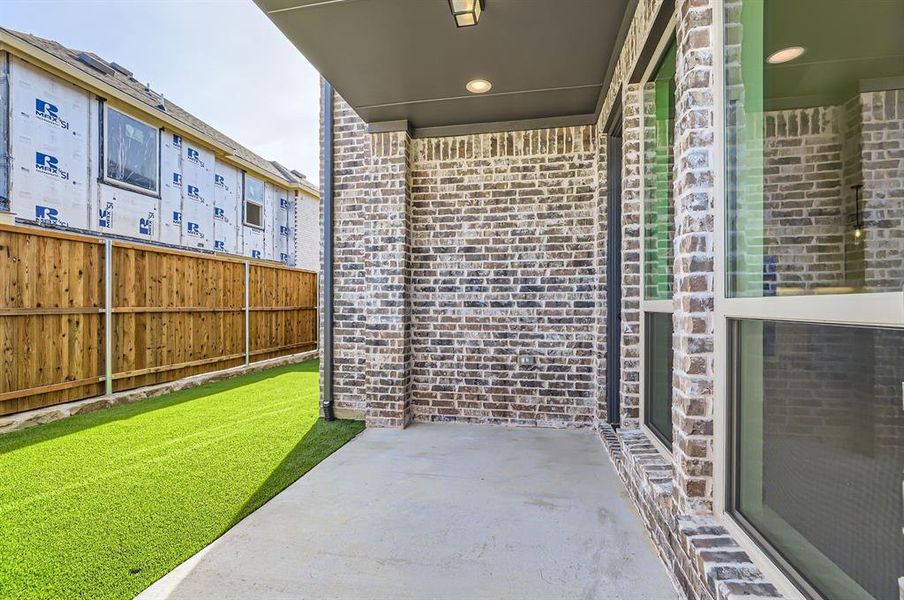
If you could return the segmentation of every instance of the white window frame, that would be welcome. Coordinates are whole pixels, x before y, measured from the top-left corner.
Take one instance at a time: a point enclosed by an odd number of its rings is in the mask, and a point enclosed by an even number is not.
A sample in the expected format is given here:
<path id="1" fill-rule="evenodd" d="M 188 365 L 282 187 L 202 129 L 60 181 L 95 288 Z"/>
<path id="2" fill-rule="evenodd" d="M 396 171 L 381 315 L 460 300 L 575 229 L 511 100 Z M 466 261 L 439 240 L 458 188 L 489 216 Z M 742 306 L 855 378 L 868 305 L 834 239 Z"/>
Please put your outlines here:
<path id="1" fill-rule="evenodd" d="M 101 179 L 103 183 L 157 198 L 160 198 L 161 182 L 161 140 L 159 128 L 129 113 L 114 106 L 110 106 L 108 102 L 102 102 L 103 116 L 103 125 L 100 167 L 101 173 Z M 156 177 L 154 191 L 145 188 L 124 182 L 108 176 L 107 162 L 108 158 L 109 113 L 110 109 L 138 122 L 155 131 L 156 135 L 155 169 Z"/>
<path id="2" fill-rule="evenodd" d="M 714 177 L 714 386 L 713 392 L 714 446 L 713 467 L 714 513 L 730 533 L 748 553 L 755 564 L 786 598 L 805 600 L 805 596 L 772 559 L 736 520 L 728 503 L 731 481 L 731 461 L 729 455 L 730 410 L 729 369 L 730 321 L 748 319 L 754 320 L 791 321 L 818 324 L 837 324 L 904 328 L 904 292 L 836 294 L 740 298 L 727 296 L 726 282 L 727 262 L 725 231 L 727 211 L 725 116 L 724 31 L 724 0 L 712 0 L 712 42 L 714 47 L 712 68 L 714 145 L 711 158 Z"/>
<path id="3" fill-rule="evenodd" d="M 262 231 L 265 230 L 264 211 L 264 201 L 259 202 L 255 200 L 248 199 L 247 194 L 247 178 L 250 176 L 243 172 L 242 189 L 242 221 L 244 226 Z M 261 218 L 261 224 L 249 222 L 247 218 L 247 204 L 252 204 L 259 207 Z M 259 180 L 266 195 L 266 182 L 255 178 L 256 182 Z"/>
<path id="4" fill-rule="evenodd" d="M 645 112 L 641 106 L 640 117 L 641 196 L 640 201 L 640 254 L 639 351 L 640 360 L 639 377 L 639 420 L 641 430 L 662 455 L 671 460 L 672 452 L 646 423 L 646 388 L 647 348 L 646 313 L 674 314 L 674 299 L 658 300 L 650 300 L 646 298 L 646 262 L 645 247 L 646 225 L 646 182 L 644 177 L 645 167 Z M 676 17 L 673 13 L 642 76 L 641 86 L 645 86 L 650 81 L 666 50 L 676 35 Z M 672 200 L 674 203 L 674 192 L 672 192 Z"/>

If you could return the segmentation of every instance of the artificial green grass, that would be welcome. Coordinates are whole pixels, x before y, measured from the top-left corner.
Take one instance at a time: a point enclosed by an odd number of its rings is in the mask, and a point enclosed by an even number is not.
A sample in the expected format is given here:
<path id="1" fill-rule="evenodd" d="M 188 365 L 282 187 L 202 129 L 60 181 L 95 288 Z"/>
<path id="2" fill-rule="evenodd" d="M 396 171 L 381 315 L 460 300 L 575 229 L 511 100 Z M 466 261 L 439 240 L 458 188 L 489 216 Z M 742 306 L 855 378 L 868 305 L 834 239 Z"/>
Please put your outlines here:
<path id="1" fill-rule="evenodd" d="M 308 362 L 274 369 L 68 419 L 0 437 L 0 598 L 131 598 L 237 523 L 360 432 L 364 423 L 352 421 L 326 422 L 318 418 L 318 362 Z"/>

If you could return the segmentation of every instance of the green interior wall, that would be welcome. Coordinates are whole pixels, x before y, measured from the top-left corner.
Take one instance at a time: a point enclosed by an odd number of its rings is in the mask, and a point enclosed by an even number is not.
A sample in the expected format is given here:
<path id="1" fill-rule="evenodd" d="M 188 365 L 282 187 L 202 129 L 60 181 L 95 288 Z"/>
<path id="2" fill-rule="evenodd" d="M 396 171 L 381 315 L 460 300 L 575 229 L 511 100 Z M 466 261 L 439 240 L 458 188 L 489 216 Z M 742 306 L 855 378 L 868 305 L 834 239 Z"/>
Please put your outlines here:
<path id="1" fill-rule="evenodd" d="M 655 109 L 653 114 L 655 121 L 654 158 L 652 168 L 651 188 L 645 208 L 645 295 L 647 299 L 670 299 L 672 295 L 673 277 L 673 255 L 672 246 L 674 238 L 673 172 L 674 162 L 675 90 L 676 56 L 676 44 L 672 41 L 653 77 Z"/>

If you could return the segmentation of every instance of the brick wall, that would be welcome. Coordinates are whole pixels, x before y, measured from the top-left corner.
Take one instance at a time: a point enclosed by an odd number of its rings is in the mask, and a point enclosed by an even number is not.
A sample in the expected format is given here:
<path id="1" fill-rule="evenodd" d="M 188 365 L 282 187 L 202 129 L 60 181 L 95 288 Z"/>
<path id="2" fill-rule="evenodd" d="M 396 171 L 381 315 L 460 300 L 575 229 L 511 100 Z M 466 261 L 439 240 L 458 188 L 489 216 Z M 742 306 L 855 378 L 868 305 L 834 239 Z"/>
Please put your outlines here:
<path id="1" fill-rule="evenodd" d="M 713 470 L 714 300 L 714 252 L 715 170 L 719 162 L 714 146 L 713 61 L 714 49 L 713 12 L 721 4 L 713 0 L 677 0 L 676 5 L 677 20 L 676 119 L 674 203 L 676 220 L 674 282 L 673 445 L 673 460 L 675 464 L 675 491 L 679 510 L 690 513 L 711 512 L 713 503 Z"/>
<path id="2" fill-rule="evenodd" d="M 366 212 L 370 187 L 370 147 L 365 125 L 351 108 L 337 95 L 320 101 L 333 103 L 334 117 L 333 127 L 334 246 L 333 279 L 334 283 L 333 354 L 333 386 L 335 407 L 338 411 L 363 417 L 367 406 L 365 376 L 367 359 L 365 331 L 368 296 L 365 268 L 365 226 L 368 216 Z M 321 122 L 321 139 L 324 128 Z M 326 180 L 321 172 L 321 182 Z"/>
<path id="3" fill-rule="evenodd" d="M 768 112 L 765 116 L 765 138 L 763 146 L 763 180 L 764 288 L 763 293 L 770 296 L 780 294 L 785 290 L 812 290 L 846 285 L 845 244 L 847 235 L 847 214 L 842 183 L 843 176 L 844 114 L 840 106 Z"/>
<path id="4" fill-rule="evenodd" d="M 589 425 L 593 420 L 595 401 L 594 323 L 597 316 L 594 234 L 597 199 L 595 193 L 595 130 L 592 126 L 416 140 L 412 172 L 412 405 L 415 420 L 449 420 L 548 426 Z M 531 357 L 536 364 L 519 366 L 518 357 Z"/>
<path id="5" fill-rule="evenodd" d="M 369 135 L 365 141 L 370 145 L 369 186 L 365 211 L 364 266 L 367 294 L 365 340 L 366 352 L 365 385 L 366 396 L 365 419 L 368 426 L 402 427 L 411 421 L 411 373 L 412 351 L 411 302 L 412 289 L 411 270 L 411 184 L 410 170 L 411 142 L 406 131 Z"/>
<path id="6" fill-rule="evenodd" d="M 640 371 L 641 367 L 640 344 L 640 311 L 642 240 L 641 212 L 643 188 L 642 126 L 643 90 L 641 84 L 630 84 L 625 87 L 622 103 L 623 116 L 622 221 L 622 303 L 621 364 L 620 380 L 621 396 L 620 414 L 622 427 L 635 428 L 640 425 Z"/>
<path id="7" fill-rule="evenodd" d="M 607 407 L 610 400 L 607 396 L 607 382 L 608 300 L 608 282 L 609 276 L 607 268 L 609 218 L 608 213 L 608 137 L 599 127 L 595 129 L 597 150 L 596 159 L 595 203 L 593 207 L 594 257 L 593 261 L 594 283 L 594 300 L 595 304 L 593 346 L 594 368 L 596 373 L 594 393 L 596 397 L 595 427 L 606 420 Z"/>
<path id="8" fill-rule="evenodd" d="M 904 287 L 904 89 L 861 93 L 862 119 L 862 162 L 864 219 L 866 223 L 863 242 L 865 284 L 867 289 L 874 292 L 899 291 Z"/>
<path id="9" fill-rule="evenodd" d="M 301 192 L 297 198 L 294 228 L 295 232 L 296 267 L 319 272 L 320 266 L 320 246 L 321 240 L 320 231 L 317 227 L 319 217 L 320 205 L 319 200 Z"/>
<path id="10" fill-rule="evenodd" d="M 600 302 L 599 244 L 605 245 L 597 185 L 599 163 L 596 128 L 591 126 L 412 140 L 404 132 L 371 134 L 347 104 L 337 97 L 334 102 L 335 117 L 334 192 L 335 219 L 334 314 L 334 399 L 337 409 L 355 411 L 372 425 L 400 427 L 412 419 L 550 426 L 590 426 L 605 404 L 597 384 L 603 364 L 594 330 L 605 325 L 605 304 Z M 535 364 L 519 365 L 521 356 L 530 357 Z"/>
<path id="11" fill-rule="evenodd" d="M 763 153 L 762 171 L 750 169 L 746 176 L 755 195 L 743 197 L 737 211 L 743 231 L 762 231 L 761 242 L 754 237 L 744 242 L 748 265 L 758 265 L 757 257 L 762 256 L 762 272 L 749 271 L 743 276 L 753 283 L 762 277 L 762 291 L 748 286 L 749 291 L 769 296 L 829 291 L 897 291 L 904 279 L 904 236 L 897 233 L 904 224 L 904 210 L 901 203 L 904 162 L 899 155 L 904 143 L 904 115 L 898 115 L 899 91 L 860 93 L 841 105 L 764 112 L 762 139 L 749 141 L 754 151 Z M 856 200 L 853 185 L 862 184 L 863 238 L 855 238 Z M 752 180 L 762 178 L 761 190 Z"/>

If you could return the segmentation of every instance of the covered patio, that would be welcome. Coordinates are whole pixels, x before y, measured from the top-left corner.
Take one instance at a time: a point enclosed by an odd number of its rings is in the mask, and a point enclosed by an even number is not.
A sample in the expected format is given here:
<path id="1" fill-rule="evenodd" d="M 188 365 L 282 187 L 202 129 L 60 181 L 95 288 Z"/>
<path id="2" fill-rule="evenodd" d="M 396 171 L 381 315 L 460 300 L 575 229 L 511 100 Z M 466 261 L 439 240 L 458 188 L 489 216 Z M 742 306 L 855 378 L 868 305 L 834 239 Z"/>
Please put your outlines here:
<path id="1" fill-rule="evenodd" d="M 598 598 L 633 600 L 665 600 L 678 597 L 612 465 L 592 431 L 498 428 L 482 425 L 417 424 L 405 430 L 368 429 L 206 549 L 142 593 L 141 600 L 220 598 Z"/>
<path id="2" fill-rule="evenodd" d="M 563 544 L 553 556 L 526 542 L 517 558 L 503 553 L 496 562 L 524 565 L 523 595 L 613 597 L 612 589 L 636 598 L 662 569 L 653 564 L 622 567 L 633 588 L 623 588 L 611 566 L 639 559 L 597 516 L 629 497 L 680 595 L 690 598 L 899 598 L 904 590 L 900 517 L 904 427 L 900 393 L 904 372 L 904 134 L 904 4 L 899 0 L 371 0 L 256 0 L 261 9 L 323 75 L 321 116 L 323 259 L 321 338 L 323 415 L 365 420 L 370 440 L 397 439 L 406 458 L 390 467 L 392 519 L 367 521 L 365 530 L 385 545 L 396 523 L 430 519 L 433 506 L 408 498 L 412 486 L 441 501 L 454 519 L 475 525 L 491 513 L 501 519 L 498 532 Z M 369 556 L 433 559 L 416 570 L 439 571 L 480 551 L 485 528 L 477 527 L 430 553 L 424 539 L 405 537 L 405 548 L 371 546 Z M 485 437 L 469 461 L 444 466 L 442 448 L 414 442 L 449 421 Z M 476 567 L 450 578 L 449 589 L 466 594 L 479 588 L 505 595 L 510 588 Z M 477 487 L 460 497 L 445 475 L 518 456 L 485 473 L 467 471 Z M 601 440 L 548 461 L 545 442 L 593 438 Z M 375 445 L 361 461 L 393 461 L 394 451 Z M 428 595 L 419 578 L 406 571 L 407 593 Z M 402 476 L 417 462 L 431 466 L 430 475 Z M 575 465 L 597 465 L 591 476 L 576 475 Z M 509 427 L 578 430 L 515 432 Z M 429 544 L 451 534 L 432 529 Z M 607 452 L 617 474 L 600 464 Z M 497 493 L 480 501 L 480 485 Z M 368 591 L 359 579 L 346 590 Z M 324 564 L 323 573 L 352 559 Z"/>

